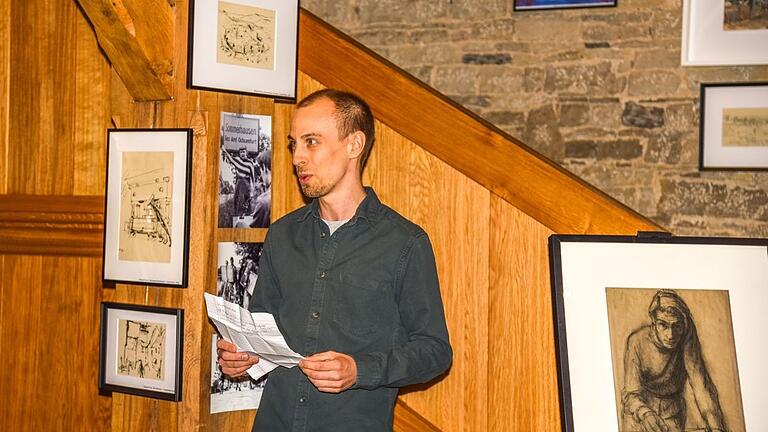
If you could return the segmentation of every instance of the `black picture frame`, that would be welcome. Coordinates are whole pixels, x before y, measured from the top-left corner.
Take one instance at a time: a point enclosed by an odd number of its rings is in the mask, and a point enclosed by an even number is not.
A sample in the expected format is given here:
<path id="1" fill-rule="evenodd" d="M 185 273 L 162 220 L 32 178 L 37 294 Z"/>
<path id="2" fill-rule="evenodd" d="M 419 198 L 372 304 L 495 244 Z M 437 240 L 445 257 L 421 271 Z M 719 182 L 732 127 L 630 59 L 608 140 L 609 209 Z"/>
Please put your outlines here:
<path id="1" fill-rule="evenodd" d="M 569 9 L 591 8 L 610 7 L 616 7 L 618 0 L 566 0 L 552 1 L 532 0 L 528 1 L 520 0 L 513 0 L 513 11 L 535 11 L 546 10 Z"/>
<path id="2" fill-rule="evenodd" d="M 768 171 L 768 82 L 733 82 L 731 83 L 701 83 L 700 88 L 699 157 L 699 169 L 703 171 Z M 726 110 L 741 110 L 741 117 L 733 117 L 737 111 L 731 111 L 731 116 L 727 115 Z M 726 136 L 727 130 L 732 131 Z"/>
<path id="3" fill-rule="evenodd" d="M 109 395 L 113 392 L 117 392 L 171 401 L 182 401 L 184 321 L 184 311 L 180 309 L 108 302 L 101 302 L 99 382 L 99 392 L 103 395 Z"/>
<path id="4" fill-rule="evenodd" d="M 595 353 L 611 353 L 608 311 L 595 301 L 601 296 L 607 308 L 607 287 L 627 287 L 622 289 L 670 289 L 674 283 L 688 283 L 681 291 L 709 290 L 721 280 L 732 278 L 736 281 L 729 289 L 731 306 L 734 312 L 733 323 L 738 322 L 742 344 L 735 349 L 739 362 L 738 373 L 742 387 L 753 385 L 756 369 L 749 365 L 764 364 L 768 359 L 768 350 L 755 351 L 743 348 L 763 337 L 748 330 L 755 319 L 768 322 L 768 318 L 736 315 L 757 304 L 768 306 L 765 290 L 768 286 L 768 239 L 697 237 L 674 237 L 666 233 L 639 233 L 637 236 L 577 235 L 552 235 L 549 239 L 549 250 L 559 402 L 562 432 L 590 432 L 596 430 L 620 430 L 619 401 L 611 358 L 596 358 Z M 745 429 L 763 430 L 768 426 L 768 413 L 748 411 L 748 404 L 743 404 L 744 414 L 750 414 L 752 424 Z M 744 269 L 757 270 L 759 274 L 738 274 Z M 730 262 L 741 263 L 742 268 L 726 267 Z M 734 261 L 717 261 L 731 253 Z M 648 265 L 651 261 L 661 263 L 651 271 Z M 646 286 L 651 279 L 658 286 Z M 702 261 L 703 257 L 718 264 Z M 748 255 L 754 260 L 741 260 Z M 768 389 L 759 390 L 768 396 Z"/>
<path id="5" fill-rule="evenodd" d="M 221 0 L 189 0 L 187 88 L 243 95 L 269 97 L 278 102 L 295 103 L 297 91 L 299 23 L 299 0 L 229 0 L 225 2 Z M 241 7 L 262 9 L 276 14 L 272 44 L 273 57 L 265 62 L 242 60 L 252 53 L 251 49 L 221 51 L 238 53 L 229 60 L 220 59 L 216 43 L 225 36 L 219 29 L 219 6 L 223 3 Z M 266 65 L 256 67 L 247 63 L 262 64 Z M 275 46 L 275 41 L 287 41 Z"/>
<path id="6" fill-rule="evenodd" d="M 119 283 L 185 288 L 188 284 L 189 232 L 193 145 L 193 129 L 174 128 L 160 129 L 138 129 L 108 129 L 107 134 L 107 156 L 102 278 L 105 285 L 110 286 Z"/>

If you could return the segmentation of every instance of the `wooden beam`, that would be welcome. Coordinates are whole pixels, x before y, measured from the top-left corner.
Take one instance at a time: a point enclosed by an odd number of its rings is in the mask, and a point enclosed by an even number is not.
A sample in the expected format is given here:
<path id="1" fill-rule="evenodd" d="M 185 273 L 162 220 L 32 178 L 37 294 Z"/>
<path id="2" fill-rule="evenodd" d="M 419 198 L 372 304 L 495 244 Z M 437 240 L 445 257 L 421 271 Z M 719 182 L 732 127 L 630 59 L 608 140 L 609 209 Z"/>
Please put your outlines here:
<path id="1" fill-rule="evenodd" d="M 172 88 L 174 47 L 174 12 L 167 0 L 76 0 L 93 26 L 100 46 L 105 53 L 134 100 L 139 101 L 169 100 L 172 96 L 168 88 Z"/>
<path id="2" fill-rule="evenodd" d="M 364 96 L 370 104 L 376 118 L 432 154 L 488 189 L 557 233 L 607 233 L 633 235 L 638 230 L 663 230 L 658 225 L 585 182 L 486 121 L 422 83 L 401 69 L 303 9 L 300 15 L 299 70 L 326 86 L 350 91 Z"/>
<path id="3" fill-rule="evenodd" d="M 440 432 L 440 430 L 430 422 L 410 407 L 398 397 L 394 411 L 394 415 L 393 432 Z"/>
<path id="4" fill-rule="evenodd" d="M 102 196 L 27 195 L 0 195 L 0 255 L 9 254 L 102 257 L 103 221 L 104 201 Z"/>

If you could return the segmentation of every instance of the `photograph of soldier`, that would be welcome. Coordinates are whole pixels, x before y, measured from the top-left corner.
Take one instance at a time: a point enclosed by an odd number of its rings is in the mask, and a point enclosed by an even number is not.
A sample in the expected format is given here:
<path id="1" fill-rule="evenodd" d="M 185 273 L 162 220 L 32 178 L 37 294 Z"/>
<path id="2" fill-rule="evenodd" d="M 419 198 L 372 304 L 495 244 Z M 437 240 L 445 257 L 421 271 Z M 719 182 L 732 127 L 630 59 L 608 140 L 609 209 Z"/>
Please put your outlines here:
<path id="1" fill-rule="evenodd" d="M 242 114 L 222 113 L 221 123 L 219 190 L 219 228 L 265 228 L 269 226 L 271 207 L 271 117 Z"/>

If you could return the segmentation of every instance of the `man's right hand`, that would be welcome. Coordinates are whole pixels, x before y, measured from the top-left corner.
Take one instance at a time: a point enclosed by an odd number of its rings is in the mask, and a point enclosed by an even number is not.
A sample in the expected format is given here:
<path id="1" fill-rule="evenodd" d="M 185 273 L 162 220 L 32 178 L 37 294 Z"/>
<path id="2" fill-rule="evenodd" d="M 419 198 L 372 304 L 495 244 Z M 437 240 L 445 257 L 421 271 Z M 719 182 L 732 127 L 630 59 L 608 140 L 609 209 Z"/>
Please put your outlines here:
<path id="1" fill-rule="evenodd" d="M 218 363 L 223 373 L 231 378 L 239 377 L 245 374 L 247 370 L 259 361 L 258 357 L 241 352 L 237 352 L 237 347 L 232 343 L 220 338 L 217 342 Z"/>
<path id="2" fill-rule="evenodd" d="M 658 416 L 654 411 L 650 411 L 643 416 L 641 425 L 644 432 L 669 432 L 669 429 L 665 421 Z"/>

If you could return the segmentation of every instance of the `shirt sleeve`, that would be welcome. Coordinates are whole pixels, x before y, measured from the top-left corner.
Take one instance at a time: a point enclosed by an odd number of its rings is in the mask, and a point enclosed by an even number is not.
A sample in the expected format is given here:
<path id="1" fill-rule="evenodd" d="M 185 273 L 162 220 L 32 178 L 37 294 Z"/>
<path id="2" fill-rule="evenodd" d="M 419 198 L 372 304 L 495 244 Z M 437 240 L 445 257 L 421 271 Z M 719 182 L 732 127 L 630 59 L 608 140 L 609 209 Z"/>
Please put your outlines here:
<path id="1" fill-rule="evenodd" d="M 622 391 L 622 401 L 624 412 L 632 416 L 636 422 L 640 423 L 647 413 L 651 411 L 644 400 L 640 374 L 641 366 L 641 357 L 639 340 L 643 337 L 645 333 L 641 331 L 633 334 L 628 338 L 624 359 L 624 387 Z"/>
<path id="2" fill-rule="evenodd" d="M 405 330 L 406 342 L 387 351 L 366 353 L 353 356 L 357 366 L 357 380 L 353 388 L 374 389 L 380 387 L 399 387 L 428 381 L 448 369 L 452 359 L 452 350 L 450 345 L 432 247 L 425 233 L 420 233 L 411 240 L 411 245 L 402 253 L 398 275 L 400 291 L 398 306 L 402 326 Z"/>
<path id="3" fill-rule="evenodd" d="M 268 230 L 261 256 L 258 263 L 258 276 L 255 288 L 248 307 L 250 312 L 267 312 L 276 316 L 282 296 L 279 285 L 274 275 L 272 264 L 270 235 Z"/>

